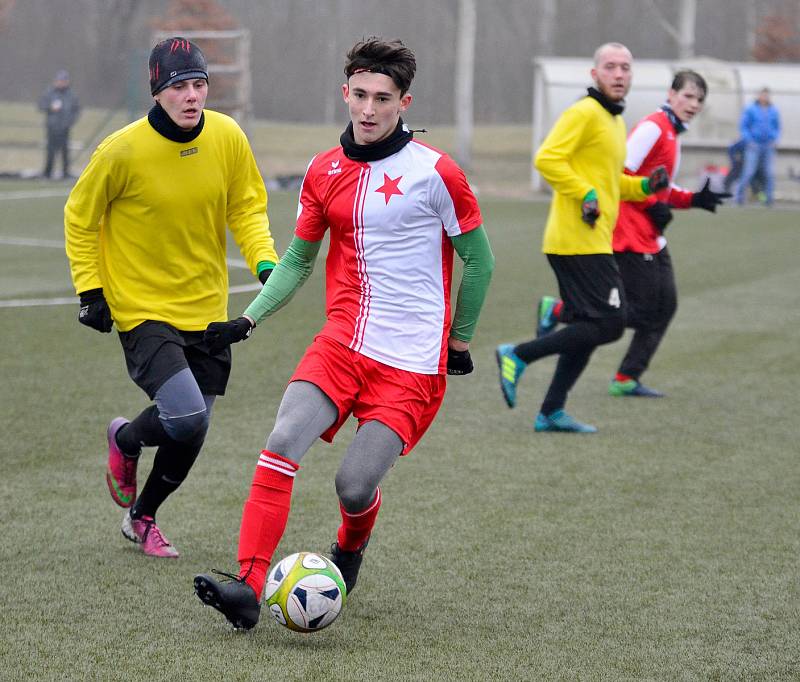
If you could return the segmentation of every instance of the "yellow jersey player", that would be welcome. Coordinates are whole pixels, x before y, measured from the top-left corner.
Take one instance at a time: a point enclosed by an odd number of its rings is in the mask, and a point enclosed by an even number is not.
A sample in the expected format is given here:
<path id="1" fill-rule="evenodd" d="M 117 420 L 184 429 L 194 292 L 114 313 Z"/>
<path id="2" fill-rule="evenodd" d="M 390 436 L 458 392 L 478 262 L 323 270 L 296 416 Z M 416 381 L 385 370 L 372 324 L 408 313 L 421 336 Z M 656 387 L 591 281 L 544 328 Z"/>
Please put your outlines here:
<path id="1" fill-rule="evenodd" d="M 130 377 L 153 402 L 131 421 L 118 416 L 107 428 L 108 454 L 107 484 L 114 502 L 126 509 L 121 532 L 151 557 L 177 557 L 178 553 L 157 527 L 154 515 L 166 498 L 182 484 L 202 447 L 215 397 L 224 394 L 231 367 L 230 348 L 211 349 L 202 337 L 209 323 L 227 319 L 228 282 L 225 233 L 227 224 L 253 274 L 264 282 L 278 260 L 269 228 L 265 188 L 246 137 L 234 120 L 220 113 L 204 110 L 208 89 L 208 68 L 202 51 L 192 42 L 177 36 L 156 44 L 149 58 L 150 84 L 154 105 L 147 116 L 110 135 L 99 146 L 71 192 L 65 208 L 66 247 L 74 286 L 80 297 L 79 322 L 106 334 L 117 327 Z M 152 470 L 137 498 L 137 465 L 142 446 L 157 446 Z"/>
<path id="2" fill-rule="evenodd" d="M 612 251 L 612 235 L 617 216 L 620 199 L 640 200 L 667 185 L 668 177 L 663 167 L 655 169 L 649 178 L 624 175 L 626 152 L 626 127 L 621 115 L 632 78 L 632 55 L 622 43 L 607 43 L 596 50 L 591 75 L 596 87 L 590 87 L 586 96 L 567 109 L 556 122 L 537 152 L 535 165 L 554 191 L 544 236 L 543 250 L 557 278 L 563 306 L 559 319 L 567 325 L 559 331 L 517 345 L 501 344 L 496 351 L 502 393 L 509 407 L 515 407 L 517 385 L 527 365 L 545 356 L 559 355 L 555 373 L 534 424 L 535 431 L 593 433 L 596 427 L 578 421 L 564 411 L 567 395 L 583 371 L 596 347 L 620 339 L 625 329 L 625 301 L 621 279 Z"/>

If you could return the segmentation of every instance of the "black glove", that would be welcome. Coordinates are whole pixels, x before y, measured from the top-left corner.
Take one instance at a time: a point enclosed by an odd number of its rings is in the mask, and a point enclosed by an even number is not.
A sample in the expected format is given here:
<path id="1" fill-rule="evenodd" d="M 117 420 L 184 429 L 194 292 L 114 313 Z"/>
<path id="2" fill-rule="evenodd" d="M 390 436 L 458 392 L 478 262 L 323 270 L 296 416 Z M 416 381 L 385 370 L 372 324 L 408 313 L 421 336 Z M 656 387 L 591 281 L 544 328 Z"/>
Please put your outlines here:
<path id="1" fill-rule="evenodd" d="M 669 187 L 670 181 L 665 166 L 661 165 L 654 169 L 650 174 L 648 178 L 648 182 L 650 193 L 652 194 Z"/>
<path id="2" fill-rule="evenodd" d="M 113 322 L 110 310 L 104 297 L 102 287 L 90 290 L 79 293 L 80 301 L 80 308 L 78 317 L 78 321 L 83 324 L 103 333 L 107 333 L 111 332 Z"/>
<path id="3" fill-rule="evenodd" d="M 598 206 L 597 194 L 596 194 L 595 190 L 592 190 L 585 195 L 581 208 L 582 212 L 582 220 L 589 225 L 593 227 L 600 214 Z"/>
<path id="4" fill-rule="evenodd" d="M 645 209 L 656 229 L 660 234 L 664 231 L 673 218 L 672 210 L 668 204 L 663 202 L 656 202 Z"/>
<path id="5" fill-rule="evenodd" d="M 210 323 L 204 333 L 203 339 L 206 344 L 213 353 L 221 352 L 231 344 L 245 340 L 251 335 L 254 325 L 245 317 L 241 317 L 225 322 L 216 322 Z"/>
<path id="6" fill-rule="evenodd" d="M 723 199 L 730 198 L 733 194 L 725 192 L 715 192 L 709 189 L 711 179 L 707 179 L 702 189 L 698 192 L 693 193 L 691 200 L 692 207 L 700 208 L 715 213 L 717 206 L 723 203 Z"/>
<path id="7" fill-rule="evenodd" d="M 471 373 L 474 367 L 469 350 L 459 351 L 448 347 L 447 370 L 447 375 L 465 375 Z"/>
<path id="8" fill-rule="evenodd" d="M 262 285 L 265 284 L 268 279 L 274 270 L 272 268 L 263 270 L 258 274 L 258 278 Z"/>

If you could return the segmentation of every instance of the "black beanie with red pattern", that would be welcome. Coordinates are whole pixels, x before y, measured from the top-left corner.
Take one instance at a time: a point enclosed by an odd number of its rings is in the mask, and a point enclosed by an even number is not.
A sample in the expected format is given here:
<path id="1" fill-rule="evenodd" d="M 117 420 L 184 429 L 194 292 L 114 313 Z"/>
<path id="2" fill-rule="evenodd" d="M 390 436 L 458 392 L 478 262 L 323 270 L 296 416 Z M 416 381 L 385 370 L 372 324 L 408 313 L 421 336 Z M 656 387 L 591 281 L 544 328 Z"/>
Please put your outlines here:
<path id="1" fill-rule="evenodd" d="M 155 45 L 150 55 L 149 62 L 149 67 L 151 94 L 154 95 L 175 83 L 180 81 L 200 78 L 208 80 L 208 69 L 206 59 L 201 50 L 193 43 L 183 37 L 173 37 L 164 40 Z"/>

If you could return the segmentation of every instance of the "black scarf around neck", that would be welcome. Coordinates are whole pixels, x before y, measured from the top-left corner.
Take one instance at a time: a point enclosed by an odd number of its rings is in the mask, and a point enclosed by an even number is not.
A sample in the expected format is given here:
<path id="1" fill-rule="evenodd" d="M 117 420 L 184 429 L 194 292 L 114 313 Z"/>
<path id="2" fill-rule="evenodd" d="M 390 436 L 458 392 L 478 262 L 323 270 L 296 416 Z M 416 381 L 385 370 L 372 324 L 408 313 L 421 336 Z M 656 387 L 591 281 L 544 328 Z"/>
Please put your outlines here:
<path id="1" fill-rule="evenodd" d="M 673 127 L 676 134 L 679 134 L 687 130 L 686 124 L 681 121 L 669 105 L 666 103 L 661 106 L 661 110 L 665 112 Z"/>
<path id="2" fill-rule="evenodd" d="M 340 136 L 340 142 L 345 154 L 349 159 L 357 161 L 374 161 L 382 159 L 397 153 L 413 138 L 413 134 L 403 122 L 401 117 L 394 131 L 386 138 L 373 144 L 363 145 L 357 144 L 354 139 L 352 121 Z"/>
<path id="3" fill-rule="evenodd" d="M 148 113 L 148 121 L 153 128 L 161 135 L 172 141 L 180 143 L 185 143 L 193 141 L 202 132 L 204 125 L 204 112 L 202 112 L 198 124 L 190 130 L 185 130 L 179 127 L 169 116 L 157 101 Z"/>
<path id="4" fill-rule="evenodd" d="M 588 96 L 599 102 L 608 112 L 614 116 L 623 114 L 625 106 L 624 100 L 617 102 L 613 102 L 607 98 L 604 94 L 594 87 L 588 87 Z"/>

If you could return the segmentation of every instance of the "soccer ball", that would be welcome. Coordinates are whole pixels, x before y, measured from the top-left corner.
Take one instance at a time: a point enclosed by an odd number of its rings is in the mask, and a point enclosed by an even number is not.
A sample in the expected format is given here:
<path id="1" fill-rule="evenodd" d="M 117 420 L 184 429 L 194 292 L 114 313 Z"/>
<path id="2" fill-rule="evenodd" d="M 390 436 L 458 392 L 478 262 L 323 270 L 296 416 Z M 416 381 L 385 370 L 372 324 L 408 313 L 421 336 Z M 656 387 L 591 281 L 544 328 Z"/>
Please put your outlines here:
<path id="1" fill-rule="evenodd" d="M 318 554 L 309 552 L 299 552 L 286 557 L 273 567 L 268 576 L 265 592 L 265 600 L 270 612 L 278 623 L 292 630 L 300 632 L 313 632 L 325 628 L 336 620 L 345 601 L 346 590 L 343 578 L 338 568 L 327 558 Z"/>

